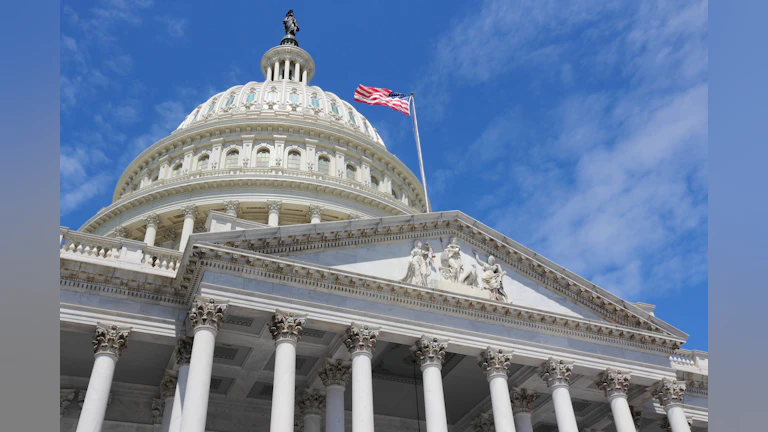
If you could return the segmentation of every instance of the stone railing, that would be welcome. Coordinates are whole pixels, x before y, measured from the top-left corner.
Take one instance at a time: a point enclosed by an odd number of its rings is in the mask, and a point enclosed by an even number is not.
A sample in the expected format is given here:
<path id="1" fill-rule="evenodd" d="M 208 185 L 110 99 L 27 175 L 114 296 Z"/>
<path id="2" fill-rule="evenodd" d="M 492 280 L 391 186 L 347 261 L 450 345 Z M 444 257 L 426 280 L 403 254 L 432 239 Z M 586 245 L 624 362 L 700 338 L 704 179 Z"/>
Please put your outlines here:
<path id="1" fill-rule="evenodd" d="M 166 275 L 174 277 L 182 256 L 182 252 L 156 247 L 150 247 L 145 243 L 129 239 L 105 237 L 74 231 L 60 227 L 60 258 L 134 270 Z"/>
<path id="2" fill-rule="evenodd" d="M 697 373 L 703 375 L 708 375 L 708 353 L 702 351 L 692 350 L 685 350 L 681 349 L 675 351 L 670 357 L 671 366 L 675 369 L 683 371 Z"/>

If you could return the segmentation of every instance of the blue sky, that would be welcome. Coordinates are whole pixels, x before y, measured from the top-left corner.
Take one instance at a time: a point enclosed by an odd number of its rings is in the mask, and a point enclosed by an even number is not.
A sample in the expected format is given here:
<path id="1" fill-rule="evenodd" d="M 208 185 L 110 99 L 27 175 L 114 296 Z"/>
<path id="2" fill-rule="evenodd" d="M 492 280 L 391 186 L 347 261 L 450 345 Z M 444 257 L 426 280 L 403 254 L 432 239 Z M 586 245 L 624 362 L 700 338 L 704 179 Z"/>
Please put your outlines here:
<path id="1" fill-rule="evenodd" d="M 282 38 L 282 16 L 292 7 L 301 28 L 297 39 L 316 61 L 317 70 L 312 83 L 351 101 L 357 84 L 386 87 L 401 92 L 415 92 L 429 194 L 435 210 L 461 210 L 627 300 L 657 304 L 656 315 L 690 334 L 686 349 L 708 349 L 707 309 L 708 95 L 708 13 L 706 1 L 669 2 L 517 1 L 427 2 L 281 2 L 200 2 L 194 6 L 176 1 L 65 1 L 61 6 L 61 224 L 75 229 L 109 202 L 121 170 L 144 149 L 173 130 L 198 103 L 231 86 L 263 78 L 259 69 L 260 56 Z M 381 134 L 389 149 L 418 174 L 418 163 L 409 118 L 387 108 L 355 104 Z"/>

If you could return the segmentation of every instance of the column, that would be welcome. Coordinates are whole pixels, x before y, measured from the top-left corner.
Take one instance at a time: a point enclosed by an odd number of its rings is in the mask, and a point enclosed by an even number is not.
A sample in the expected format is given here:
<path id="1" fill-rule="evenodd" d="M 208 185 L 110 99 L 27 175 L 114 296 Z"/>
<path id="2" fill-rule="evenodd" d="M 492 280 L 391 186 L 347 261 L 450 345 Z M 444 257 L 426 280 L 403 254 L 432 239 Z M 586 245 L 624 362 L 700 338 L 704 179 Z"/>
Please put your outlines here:
<path id="1" fill-rule="evenodd" d="M 180 430 L 184 432 L 204 432 L 206 423 L 215 340 L 217 333 L 228 305 L 219 303 L 214 300 L 199 296 L 194 300 L 188 315 L 188 328 L 192 329 L 194 336 L 186 387 L 182 409 L 182 417 Z"/>
<path id="2" fill-rule="evenodd" d="M 186 390 L 192 351 L 192 341 L 188 337 L 177 341 L 174 352 L 178 369 L 174 398 L 173 402 L 171 418 L 169 426 L 169 432 L 181 432 L 181 423 Z"/>
<path id="3" fill-rule="evenodd" d="M 302 416 L 303 416 L 304 425 L 303 432 L 321 432 L 321 418 L 322 412 L 325 408 L 326 400 L 325 396 L 318 389 L 305 389 L 299 394 L 297 405 Z"/>
<path id="4" fill-rule="evenodd" d="M 225 211 L 226 214 L 231 216 L 236 217 L 238 216 L 239 208 L 239 201 L 237 200 L 227 200 L 229 201 L 224 201 Z"/>
<path id="5" fill-rule="evenodd" d="M 189 237 L 193 232 L 195 219 L 198 214 L 197 207 L 194 205 L 187 205 L 182 208 L 184 217 L 179 249 L 182 253 L 186 246 Z"/>
<path id="6" fill-rule="evenodd" d="M 448 432 L 447 421 L 441 371 L 448 342 L 435 337 L 431 338 L 423 335 L 412 349 L 414 356 L 419 362 L 423 377 L 423 385 L 425 417 L 428 432 Z"/>
<path id="7" fill-rule="evenodd" d="M 533 427 L 531 418 L 532 412 L 532 405 L 537 396 L 536 392 L 523 388 L 522 388 L 515 391 L 512 396 L 512 405 L 515 423 L 517 432 L 533 432 Z"/>
<path id="8" fill-rule="evenodd" d="M 275 60 L 274 71 L 274 77 L 273 81 L 277 81 L 280 79 L 280 75 L 279 60 Z"/>
<path id="9" fill-rule="evenodd" d="M 321 222 L 321 216 L 324 209 L 324 207 L 317 205 L 310 205 L 307 214 L 311 219 L 311 223 L 315 224 Z"/>
<path id="10" fill-rule="evenodd" d="M 685 382 L 667 378 L 665 378 L 657 384 L 653 390 L 653 395 L 659 402 L 666 412 L 668 421 L 672 432 L 690 432 L 690 428 L 683 407 L 685 388 Z"/>
<path id="11" fill-rule="evenodd" d="M 350 373 L 350 366 L 341 360 L 326 359 L 325 365 L 319 372 L 319 376 L 323 384 L 326 388 L 326 409 L 325 432 L 345 432 L 345 426 L 344 392 Z"/>
<path id="12" fill-rule="evenodd" d="M 277 310 L 269 323 L 269 329 L 275 341 L 276 349 L 271 414 L 270 432 L 294 432 L 294 425 L 295 381 L 296 346 L 301 336 L 302 329 L 307 316 Z"/>
<path id="13" fill-rule="evenodd" d="M 300 65 L 297 61 L 295 64 L 294 81 L 299 82 L 300 80 Z"/>
<path id="14" fill-rule="evenodd" d="M 162 409 L 161 431 L 164 432 L 169 432 L 173 412 L 173 408 L 177 384 L 177 377 L 166 371 L 160 385 L 162 404 Z"/>
<path id="15" fill-rule="evenodd" d="M 540 376 L 547 384 L 551 391 L 553 402 L 555 409 L 556 419 L 559 432 L 579 432 L 578 429 L 569 391 L 569 382 L 573 367 L 572 363 L 567 363 L 562 360 L 558 360 L 551 358 L 542 364 L 540 370 Z"/>
<path id="16" fill-rule="evenodd" d="M 266 81 L 268 81 L 273 80 L 272 69 L 271 65 L 269 68 L 268 66 L 266 77 Z"/>
<path id="17" fill-rule="evenodd" d="M 289 76 L 290 66 L 290 61 L 287 57 L 284 61 L 284 67 L 283 80 L 288 80 Z"/>
<path id="18" fill-rule="evenodd" d="M 599 374 L 596 381 L 598 386 L 604 393 L 610 404 L 615 426 L 617 432 L 637 432 L 634 423 L 632 414 L 627 399 L 627 393 L 629 386 L 630 376 L 630 372 L 607 368 L 607 369 Z"/>
<path id="19" fill-rule="evenodd" d="M 306 68 L 302 71 L 302 82 L 307 85 L 308 85 L 308 74 Z"/>
<path id="20" fill-rule="evenodd" d="M 352 432 L 374 432 L 373 394 L 372 389 L 372 370 L 371 361 L 374 351 L 379 328 L 371 326 L 353 323 L 347 330 L 347 337 L 344 342 L 351 355 L 352 361 Z"/>
<path id="21" fill-rule="evenodd" d="M 121 354 L 125 348 L 130 328 L 98 323 L 96 327 L 93 341 L 95 358 L 84 401 L 77 426 L 76 432 L 97 432 L 101 431 L 104 418 L 109 399 L 112 381 L 116 364 Z"/>
<path id="22" fill-rule="evenodd" d="M 148 246 L 155 246 L 155 242 L 157 230 L 160 222 L 160 219 L 158 215 L 154 213 L 150 213 L 144 217 L 146 224 L 146 231 L 144 241 Z"/>
<path id="23" fill-rule="evenodd" d="M 488 347 L 481 354 L 478 360 L 479 367 L 485 372 L 490 388 L 493 415 L 495 430 L 509 432 L 516 432 L 507 381 L 508 377 L 508 370 L 512 356 L 511 354 L 506 354 L 500 349 L 495 349 Z"/>
<path id="24" fill-rule="evenodd" d="M 275 200 L 267 200 L 268 218 L 268 226 L 279 226 L 279 213 L 281 208 L 282 202 Z"/>

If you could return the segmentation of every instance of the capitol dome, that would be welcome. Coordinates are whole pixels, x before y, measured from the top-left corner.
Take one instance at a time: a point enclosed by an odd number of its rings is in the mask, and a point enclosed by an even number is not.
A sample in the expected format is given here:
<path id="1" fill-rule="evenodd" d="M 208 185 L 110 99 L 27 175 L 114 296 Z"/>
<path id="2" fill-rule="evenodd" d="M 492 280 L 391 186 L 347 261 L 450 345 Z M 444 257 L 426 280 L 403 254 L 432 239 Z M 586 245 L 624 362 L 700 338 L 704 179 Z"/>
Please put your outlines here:
<path id="1" fill-rule="evenodd" d="M 216 210 L 258 224 L 281 225 L 424 213 L 427 208 L 421 183 L 410 169 L 387 150 L 383 140 L 371 123 L 347 101 L 310 83 L 315 73 L 315 62 L 307 52 L 295 45 L 278 45 L 265 53 L 260 64 L 264 81 L 253 81 L 219 92 L 191 110 L 175 131 L 143 151 L 123 172 L 116 186 L 111 205 L 102 209 L 79 229 L 88 233 L 132 238 L 163 247 L 182 248 L 189 233 L 204 231 L 207 215 Z"/>

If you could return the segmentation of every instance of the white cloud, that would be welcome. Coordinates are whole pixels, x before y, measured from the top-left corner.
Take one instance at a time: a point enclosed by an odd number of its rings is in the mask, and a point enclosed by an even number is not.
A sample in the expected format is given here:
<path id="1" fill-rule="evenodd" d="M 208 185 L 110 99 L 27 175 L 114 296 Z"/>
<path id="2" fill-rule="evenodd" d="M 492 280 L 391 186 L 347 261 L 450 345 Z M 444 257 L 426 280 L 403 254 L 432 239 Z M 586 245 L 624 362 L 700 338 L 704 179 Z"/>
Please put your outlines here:
<path id="1" fill-rule="evenodd" d="M 186 29 L 188 25 L 188 19 L 175 17 L 163 16 L 165 17 L 155 17 L 164 27 L 166 31 L 165 35 L 168 41 L 181 40 L 186 40 Z"/>

